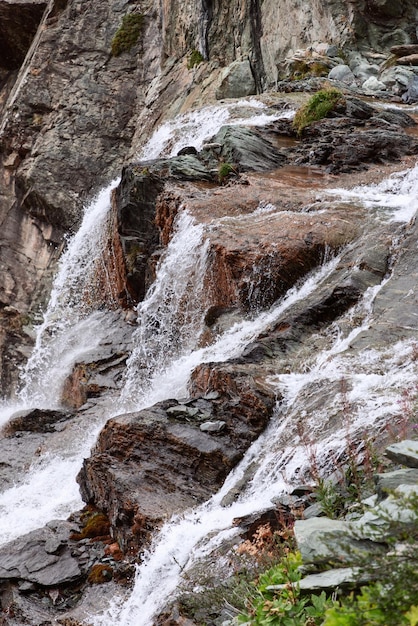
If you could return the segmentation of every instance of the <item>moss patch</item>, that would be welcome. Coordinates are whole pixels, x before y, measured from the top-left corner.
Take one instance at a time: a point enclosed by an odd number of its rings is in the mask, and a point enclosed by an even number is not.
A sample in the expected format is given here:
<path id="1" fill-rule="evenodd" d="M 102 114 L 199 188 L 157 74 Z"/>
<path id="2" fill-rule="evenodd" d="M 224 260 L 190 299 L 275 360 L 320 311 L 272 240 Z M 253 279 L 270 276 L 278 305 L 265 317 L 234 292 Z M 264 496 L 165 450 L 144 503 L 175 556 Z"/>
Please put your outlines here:
<path id="1" fill-rule="evenodd" d="M 108 582 L 112 579 L 113 575 L 113 570 L 109 565 L 101 564 L 95 564 L 91 569 L 88 576 L 88 582 L 91 584 L 102 584 Z"/>
<path id="2" fill-rule="evenodd" d="M 334 110 L 336 106 L 344 101 L 343 94 L 337 89 L 332 88 L 318 91 L 297 111 L 293 121 L 293 126 L 297 133 L 301 134 L 302 130 L 314 122 L 325 118 L 330 112 Z"/>
<path id="3" fill-rule="evenodd" d="M 189 70 L 198 65 L 202 62 L 204 61 L 204 59 L 202 55 L 198 50 L 194 49 L 191 53 L 187 64 L 187 67 Z"/>
<path id="4" fill-rule="evenodd" d="M 113 38 L 111 45 L 111 52 L 113 56 L 118 56 L 124 52 L 129 51 L 137 42 L 142 30 L 144 22 L 144 15 L 137 13 L 132 13 L 127 15 L 123 16 L 121 25 Z"/>
<path id="5" fill-rule="evenodd" d="M 104 513 L 87 511 L 83 516 L 84 525 L 80 533 L 73 533 L 70 538 L 77 541 L 88 538 L 108 537 L 110 530 L 110 521 Z"/>

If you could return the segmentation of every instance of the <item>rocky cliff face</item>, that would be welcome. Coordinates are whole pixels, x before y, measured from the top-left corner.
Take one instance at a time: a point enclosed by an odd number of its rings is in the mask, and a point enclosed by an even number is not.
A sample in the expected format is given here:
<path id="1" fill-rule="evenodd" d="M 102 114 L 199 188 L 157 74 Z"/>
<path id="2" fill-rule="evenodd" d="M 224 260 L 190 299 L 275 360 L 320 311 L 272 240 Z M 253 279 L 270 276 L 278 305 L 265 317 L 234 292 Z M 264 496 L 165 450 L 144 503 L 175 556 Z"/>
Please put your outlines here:
<path id="1" fill-rule="evenodd" d="M 88 297 L 99 308 L 116 308 L 112 323 L 116 331 L 83 362 L 78 362 L 66 383 L 61 400 L 72 411 L 27 413 L 11 421 L 1 445 L 5 463 L 1 473 L 5 485 L 49 445 L 107 412 L 109 397 L 120 389 L 135 322 L 134 306 L 141 302 L 155 280 L 157 263 L 173 236 L 176 217 L 185 210 L 209 235 L 201 307 L 204 321 L 198 345 L 209 346 L 234 323 L 268 308 L 331 255 L 341 254 L 338 263 L 316 293 L 308 295 L 251 339 L 241 353 L 225 363 L 205 362 L 192 372 L 187 397 L 111 418 L 77 476 L 85 503 L 107 521 L 99 548 L 73 548 L 79 538 L 63 539 L 67 526 L 57 526 L 15 545 L 35 546 L 47 571 L 43 580 L 25 572 L 21 561 L 1 575 L 6 587 L 1 607 L 11 614 L 17 594 L 14 578 L 19 580 L 20 589 L 51 600 L 37 623 L 53 618 L 55 602 L 48 589 L 69 584 L 71 598 L 86 587 L 90 567 L 102 563 L 104 544 L 117 545 L 107 567 L 121 580 L 129 576 L 117 562 L 124 556 L 135 560 L 164 519 L 210 497 L 264 429 L 276 408 L 277 393 L 270 378 L 291 371 L 293 359 L 299 362 L 326 341 L 320 333 L 348 311 L 393 268 L 393 277 L 376 300 L 376 321 L 367 337 L 360 333 L 353 342 L 353 352 L 360 354 L 369 341 L 386 346 L 388 332 L 401 341 L 416 333 L 414 289 L 416 230 L 413 224 L 404 227 L 374 220 L 360 203 L 348 209 L 344 202 L 317 200 L 317 190 L 380 179 L 397 168 L 412 164 L 418 149 L 414 118 L 365 102 L 364 96 L 398 101 L 415 74 L 417 8 L 415 1 L 371 0 L 352 1 L 198 0 L 152 2 L 4 1 L 0 0 L 0 181 L 0 380 L 3 394 L 12 394 L 18 379 L 17 367 L 27 359 L 33 339 L 32 326 L 48 297 L 51 279 L 69 234 L 76 232 L 85 204 L 103 184 L 122 174 L 114 195 L 102 253 Z M 304 91 L 313 91 L 333 81 L 345 94 L 331 116 L 297 134 L 289 119 L 275 120 L 258 129 L 226 125 L 199 150 L 188 148 L 175 156 L 145 161 L 138 156 L 155 125 L 200 105 L 257 94 L 270 115 L 298 107 L 306 98 Z M 141 14 L 138 36 L 120 55 L 111 51 L 116 32 L 126 35 L 123 17 Z M 341 426 L 342 412 L 333 406 L 334 392 L 308 400 L 327 409 L 324 432 Z M 58 565 L 60 549 L 74 572 L 67 581 L 62 563 Z M 26 605 L 11 624 L 25 623 L 30 612 Z M 72 521 L 72 531 L 84 523 L 78 515 Z M 401 309 L 396 305 L 399 292 L 404 299 Z M 26 448 L 24 459 L 17 460 L 20 448 Z M 355 316 L 342 322 L 349 328 Z M 285 93 L 268 93 L 280 87 Z"/>

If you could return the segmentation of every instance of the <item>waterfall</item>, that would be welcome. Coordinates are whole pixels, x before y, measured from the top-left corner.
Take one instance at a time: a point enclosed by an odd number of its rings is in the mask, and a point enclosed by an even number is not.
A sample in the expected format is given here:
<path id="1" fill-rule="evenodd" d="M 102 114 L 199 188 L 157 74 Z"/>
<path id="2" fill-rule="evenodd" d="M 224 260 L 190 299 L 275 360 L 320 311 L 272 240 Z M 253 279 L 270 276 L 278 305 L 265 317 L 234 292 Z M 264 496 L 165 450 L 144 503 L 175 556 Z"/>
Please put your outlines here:
<path id="1" fill-rule="evenodd" d="M 18 402 L 0 406 L 0 426 L 4 425 L 15 413 L 22 409 L 59 407 L 62 387 L 74 364 L 80 361 L 103 341 L 111 341 L 118 315 L 105 307 L 96 308 L 96 291 L 103 288 L 102 282 L 97 289 L 97 275 L 104 275 L 102 252 L 106 241 L 111 192 L 120 182 L 116 180 L 102 190 L 86 209 L 79 231 L 68 241 L 67 248 L 61 259 L 42 324 L 37 329 L 35 348 L 22 373 Z M 123 409 L 122 404 L 118 409 L 104 402 L 104 407 L 97 403 L 94 410 L 81 412 L 63 430 L 50 437 L 28 468 L 17 471 L 14 485 L 6 487 L 0 495 L 0 545 L 45 524 L 51 519 L 64 518 L 83 506 L 75 478 L 106 420 Z M 149 335 L 144 346 L 153 349 L 157 347 L 156 337 L 167 339 L 169 332 L 173 355 L 167 350 L 159 350 L 162 364 L 153 359 L 149 372 L 143 370 L 144 389 L 133 392 L 134 379 L 128 378 L 122 401 L 140 406 L 151 404 L 158 385 L 152 385 L 159 371 L 169 366 L 170 358 L 180 358 L 182 350 L 193 349 L 201 318 L 198 307 L 195 315 L 186 297 L 187 288 L 198 291 L 200 266 L 203 270 L 205 259 L 205 247 L 199 248 L 201 232 L 186 215 L 179 218 L 177 237 L 175 235 L 160 266 L 160 275 L 138 312 L 142 321 L 136 335 L 140 343 L 147 332 L 145 322 L 159 326 L 155 339 Z M 194 145 L 197 149 L 225 123 L 257 125 L 291 113 L 269 112 L 266 106 L 254 99 L 212 107 L 183 115 L 160 126 L 145 146 L 138 158 L 148 159 L 175 154 L 186 145 Z M 176 314 L 170 307 L 179 296 L 182 301 L 182 314 L 186 323 L 181 336 L 175 338 L 163 316 Z M 175 285 L 177 272 L 170 265 L 179 259 L 179 246 L 187 245 L 194 263 L 185 266 L 181 279 L 185 283 Z M 132 372 L 144 356 L 144 347 L 138 347 L 131 355 Z M 171 385 L 159 389 L 158 394 L 175 395 Z M 58 482 L 60 486 L 59 495 L 50 486 Z"/>
<path id="2" fill-rule="evenodd" d="M 400 340 L 378 348 L 352 349 L 356 339 L 373 324 L 373 303 L 390 279 L 390 274 L 378 285 L 367 290 L 362 300 L 339 320 L 320 333 L 322 350 L 313 349 L 292 372 L 271 375 L 268 382 L 277 389 L 281 397 L 268 428 L 249 449 L 240 464 L 230 473 L 220 491 L 203 504 L 169 520 L 158 533 L 137 572 L 133 589 L 129 596 L 114 601 L 106 613 L 88 618 L 97 626 L 109 626 L 117 622 L 121 626 L 150 626 L 157 615 L 173 599 L 194 565 L 214 553 L 222 543 L 237 536 L 240 530 L 233 526 L 233 519 L 271 507 L 274 499 L 290 490 L 293 485 L 310 481 L 310 465 L 314 454 L 316 465 L 324 475 L 331 470 L 335 459 L 343 457 L 350 445 L 358 445 L 362 435 L 380 431 L 393 421 L 395 427 L 404 418 L 400 414 L 403 390 L 415 385 L 417 375 L 416 346 L 414 339 Z M 184 393 L 190 373 L 198 363 L 222 361 L 238 356 L 246 345 L 298 300 L 305 298 L 334 270 L 340 260 L 334 259 L 312 275 L 300 286 L 291 290 L 281 302 L 252 320 L 243 321 L 224 333 L 213 345 L 195 350 L 175 361 L 165 372 L 161 385 L 167 379 L 180 395 Z M 418 178 L 418 168 L 391 177 L 379 185 L 348 191 L 337 189 L 330 192 L 346 199 L 363 200 L 376 216 L 399 222 L 410 219 L 413 209 L 403 210 L 412 203 L 416 211 L 415 190 Z M 236 500 L 226 506 L 224 497 L 240 483 L 250 467 L 253 475 Z"/>
<path id="3" fill-rule="evenodd" d="M 137 327 L 133 336 L 134 348 L 128 360 L 124 387 L 121 397 L 121 405 L 127 410 L 137 408 L 145 403 L 152 404 L 159 400 L 156 391 L 165 398 L 168 391 L 161 386 L 161 374 L 168 365 L 182 354 L 188 354 L 197 344 L 203 328 L 203 319 L 205 311 L 205 277 L 208 240 L 203 241 L 203 226 L 195 224 L 189 214 L 183 210 L 179 216 L 170 245 L 157 270 L 157 277 L 150 289 L 145 300 L 138 306 Z M 177 391 L 173 387 L 173 395 Z"/>
<path id="4" fill-rule="evenodd" d="M 23 386 L 19 393 L 19 397 L 25 406 L 48 407 L 59 405 L 60 391 L 75 362 L 82 358 L 83 353 L 97 346 L 109 330 L 111 323 L 106 321 L 106 314 L 95 311 L 94 293 L 97 274 L 105 241 L 106 232 L 105 227 L 110 207 L 110 196 L 113 189 L 119 184 L 119 180 L 115 180 L 96 197 L 86 209 L 80 228 L 71 240 L 60 261 L 58 272 L 54 282 L 48 306 L 42 323 L 37 330 L 35 347 L 21 376 Z"/>
<path id="5" fill-rule="evenodd" d="M 229 475 L 220 491 L 205 503 L 168 521 L 156 536 L 147 556 L 139 567 L 130 597 L 115 602 L 104 615 L 91 617 L 89 621 L 102 626 L 150 626 L 155 615 L 173 595 L 190 567 L 239 530 L 231 527 L 233 518 L 271 506 L 272 499 L 288 490 L 290 485 L 310 477 L 307 445 L 316 445 L 317 463 L 325 472 L 330 459 L 342 453 L 347 437 L 364 429 L 379 429 L 398 411 L 402 388 L 414 382 L 417 369 L 413 341 L 405 340 L 383 348 L 350 350 L 356 337 L 373 323 L 373 303 L 384 283 L 367 291 L 363 300 L 344 317 L 348 331 L 336 324 L 317 335 L 320 349 L 313 348 L 291 372 L 271 375 L 268 382 L 282 397 L 264 434 L 250 448 L 237 468 Z M 222 333 L 210 346 L 198 347 L 205 301 L 203 280 L 211 225 L 205 229 L 194 223 L 187 211 L 180 211 L 172 238 L 159 263 L 157 277 L 145 299 L 137 308 L 137 327 L 133 334 L 134 348 L 129 359 L 118 413 L 130 407 L 140 408 L 166 398 L 184 396 L 191 371 L 200 363 L 221 362 L 241 355 L 244 347 L 297 303 L 308 297 L 335 271 L 339 258 L 327 262 L 267 311 L 259 312 Z M 61 387 L 74 362 L 98 345 L 111 331 L 115 313 L 95 310 L 95 303 L 86 299 L 100 263 L 111 191 L 118 181 L 113 182 L 87 209 L 80 230 L 69 243 L 61 262 L 43 324 L 38 328 L 35 349 L 22 375 L 21 407 L 58 407 Z M 63 518 L 82 506 L 74 478 L 105 420 L 117 411 L 105 406 L 81 415 L 61 433 L 54 434 L 50 448 L 45 449 L 14 485 L 0 495 L 3 543 L 58 517 Z M 191 112 L 161 125 L 139 155 L 140 160 L 175 154 L 187 144 L 198 148 L 224 124 L 264 124 L 273 118 L 257 100 L 249 100 Z M 414 200 L 418 172 L 414 168 L 375 187 L 331 191 L 348 202 L 364 200 L 376 215 L 396 220 L 409 219 L 417 207 Z M 256 471 L 237 501 L 224 507 L 224 498 L 252 465 Z M 348 400 L 350 407 L 349 425 L 334 424 Z M 322 403 L 323 384 L 333 392 L 333 408 Z M 270 205 L 258 208 L 257 214 L 261 220 L 275 209 Z M 295 426 L 301 424 L 315 441 L 307 441 Z M 0 419 L 3 424 L 11 414 L 5 407 Z M 59 495 L 50 485 L 60 483 Z M 183 322 L 180 329 L 173 323 L 180 318 Z M 340 388 L 344 379 L 348 388 Z"/>

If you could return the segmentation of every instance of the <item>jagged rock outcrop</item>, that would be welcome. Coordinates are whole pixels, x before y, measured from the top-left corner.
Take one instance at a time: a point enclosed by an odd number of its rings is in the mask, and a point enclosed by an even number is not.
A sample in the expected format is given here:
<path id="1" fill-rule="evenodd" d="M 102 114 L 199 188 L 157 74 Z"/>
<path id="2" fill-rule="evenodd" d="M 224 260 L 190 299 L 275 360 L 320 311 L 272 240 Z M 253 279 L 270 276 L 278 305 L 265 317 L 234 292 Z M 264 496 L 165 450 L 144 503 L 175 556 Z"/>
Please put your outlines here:
<path id="1" fill-rule="evenodd" d="M 274 394 L 265 388 L 260 388 L 255 381 L 232 371 L 210 381 L 207 389 L 208 394 L 188 399 L 185 405 L 172 401 L 166 401 L 137 413 L 122 415 L 109 421 L 101 432 L 91 456 L 85 461 L 78 478 L 82 495 L 85 501 L 106 512 L 112 524 L 112 533 L 124 551 L 136 552 L 147 544 L 151 532 L 167 517 L 205 500 L 220 487 L 229 471 L 235 466 L 248 446 L 266 426 L 275 404 Z"/>
<path id="2" fill-rule="evenodd" d="M 237 80 L 246 93 L 260 92 L 277 84 L 277 80 L 295 70 L 291 60 L 301 48 L 309 66 L 326 57 L 324 68 L 340 62 L 338 55 L 347 46 L 348 62 L 359 86 L 372 75 L 384 80 L 384 67 L 378 66 L 390 52 L 390 46 L 415 44 L 413 1 L 405 0 L 398 6 L 390 2 L 296 2 L 257 2 L 237 0 L 225 6 L 216 0 L 193 1 L 180 5 L 167 0 L 161 6 L 150 0 L 142 5 L 107 1 L 98 8 L 90 1 L 78 6 L 71 0 L 12 2 L 0 2 L 2 59 L 0 93 L 2 116 L 0 123 L 2 165 L 0 194 L 2 234 L 0 242 L 4 266 L 1 304 L 15 306 L 21 316 L 45 301 L 50 282 L 49 268 L 54 267 L 66 230 L 73 231 L 79 223 L 83 205 L 95 191 L 117 174 L 126 157 L 138 154 L 155 122 L 194 106 L 237 95 Z M 136 44 L 118 56 L 112 56 L 110 44 L 124 17 L 129 12 L 143 13 L 142 29 Z M 10 388 L 16 383 L 11 367 L 25 358 L 12 346 L 17 343 L 30 344 L 30 337 L 9 331 L 6 319 L 0 350 L 4 355 L 2 385 Z M 384 83 L 388 89 L 405 90 L 413 69 L 407 75 L 393 71 Z M 193 66 L 190 55 L 198 49 L 204 61 Z M 370 150 L 376 150 L 376 141 L 370 140 Z M 142 289 L 132 276 L 134 290 Z"/>

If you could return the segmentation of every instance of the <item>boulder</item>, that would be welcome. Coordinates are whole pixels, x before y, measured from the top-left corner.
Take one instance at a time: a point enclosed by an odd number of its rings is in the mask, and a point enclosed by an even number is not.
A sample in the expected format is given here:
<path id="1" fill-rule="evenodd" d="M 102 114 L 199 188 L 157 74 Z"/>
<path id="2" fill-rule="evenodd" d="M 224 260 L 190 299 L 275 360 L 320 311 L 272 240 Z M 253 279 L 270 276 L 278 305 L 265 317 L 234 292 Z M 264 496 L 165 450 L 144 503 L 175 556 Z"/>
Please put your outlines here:
<path id="1" fill-rule="evenodd" d="M 221 81 L 216 93 L 216 98 L 219 100 L 227 98 L 238 98 L 256 94 L 256 84 L 249 59 L 242 61 L 235 61 L 225 68 L 221 75 Z"/>
<path id="2" fill-rule="evenodd" d="M 258 132 L 252 129 L 236 126 L 223 126 L 220 130 L 214 137 L 212 141 L 222 146 L 219 155 L 222 160 L 228 163 L 236 165 L 240 171 L 266 171 L 274 169 L 284 165 L 287 161 L 286 156 L 278 150 L 265 138 Z"/>
<path id="3" fill-rule="evenodd" d="M 362 89 L 366 92 L 373 92 L 382 91 L 386 89 L 386 85 L 381 81 L 376 78 L 375 76 L 370 76 L 362 85 Z"/>
<path id="4" fill-rule="evenodd" d="M 355 85 L 356 81 L 355 77 L 349 66 L 344 64 L 340 64 L 342 65 L 338 65 L 331 69 L 328 75 L 328 79 L 340 82 L 349 85 Z"/>
<path id="5" fill-rule="evenodd" d="M 319 564 L 342 562 L 349 562 L 350 554 L 361 555 L 367 555 L 375 552 L 379 552 L 383 549 L 371 541 L 356 536 L 350 524 L 344 521 L 320 517 L 306 520 L 296 520 L 294 526 L 295 538 L 304 563 L 308 564 L 312 563 Z"/>
<path id="6" fill-rule="evenodd" d="M 211 494 L 219 489 L 227 474 L 242 456 L 249 445 L 265 427 L 275 405 L 274 393 L 261 389 L 247 376 L 239 376 L 232 371 L 206 381 L 199 377 L 200 387 L 204 386 L 206 392 L 217 391 L 219 395 L 213 399 L 204 394 L 190 398 L 187 404 L 180 404 L 173 400 L 160 403 L 142 411 L 119 416 L 108 421 L 101 432 L 90 457 L 85 460 L 77 479 L 85 502 L 93 504 L 108 515 L 112 525 L 112 534 L 125 552 L 129 549 L 136 551 L 148 543 L 150 531 L 168 517 L 207 499 Z M 207 421 L 208 412 L 213 415 L 213 420 Z M 172 410 L 177 407 L 182 411 L 180 415 Z"/>
<path id="7" fill-rule="evenodd" d="M 403 440 L 405 441 L 398 442 L 391 445 L 386 448 L 385 453 L 388 457 L 390 459 L 396 463 L 399 463 L 411 468 L 418 468 L 418 441 L 412 440 Z"/>

